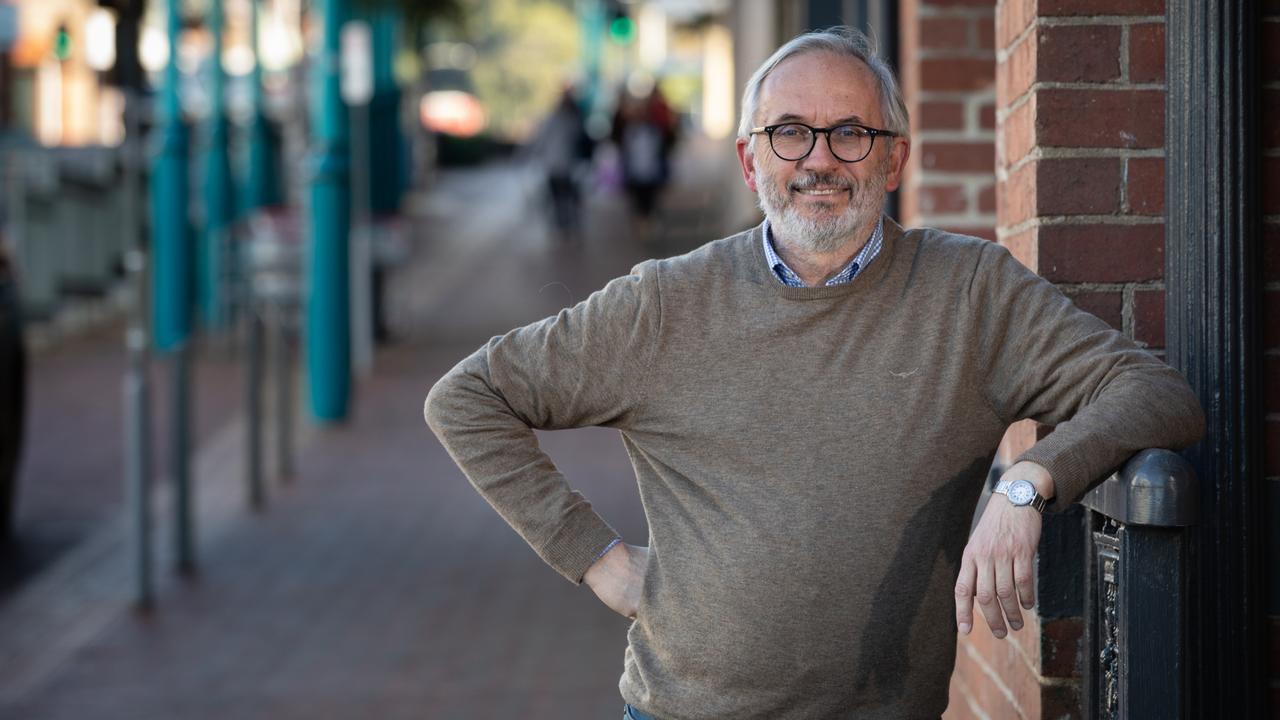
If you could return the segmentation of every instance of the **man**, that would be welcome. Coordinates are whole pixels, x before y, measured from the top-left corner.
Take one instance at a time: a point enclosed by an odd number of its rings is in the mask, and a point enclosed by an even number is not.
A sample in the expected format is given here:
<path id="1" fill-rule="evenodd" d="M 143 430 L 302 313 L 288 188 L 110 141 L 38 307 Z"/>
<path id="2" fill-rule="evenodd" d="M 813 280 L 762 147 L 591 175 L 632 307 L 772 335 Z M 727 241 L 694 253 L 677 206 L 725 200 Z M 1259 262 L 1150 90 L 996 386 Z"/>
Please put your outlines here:
<path id="1" fill-rule="evenodd" d="M 427 396 L 426 419 L 478 490 L 547 562 L 573 582 L 583 581 L 612 609 L 633 619 L 620 687 L 630 718 L 937 718 L 946 707 L 957 631 L 971 631 L 974 603 L 994 634 L 1002 638 L 1034 603 L 1032 577 L 1043 503 L 1062 509 L 1139 448 L 1187 446 L 1202 435 L 1202 411 L 1178 374 L 1066 299 L 994 243 L 923 229 L 905 231 L 880 213 L 886 192 L 897 188 L 910 151 L 907 114 L 893 76 L 857 31 L 838 29 L 794 38 L 765 63 L 747 83 L 737 149 L 745 181 L 759 196 L 765 224 L 676 258 L 645 262 L 574 308 L 496 339 L 453 369 Z M 618 427 L 633 462 L 650 529 L 649 547 L 627 546 L 537 448 L 532 429 L 588 426 Z M 1010 422 L 1029 417 L 1057 428 L 1009 468 L 970 538 L 969 523 L 999 441 Z"/>

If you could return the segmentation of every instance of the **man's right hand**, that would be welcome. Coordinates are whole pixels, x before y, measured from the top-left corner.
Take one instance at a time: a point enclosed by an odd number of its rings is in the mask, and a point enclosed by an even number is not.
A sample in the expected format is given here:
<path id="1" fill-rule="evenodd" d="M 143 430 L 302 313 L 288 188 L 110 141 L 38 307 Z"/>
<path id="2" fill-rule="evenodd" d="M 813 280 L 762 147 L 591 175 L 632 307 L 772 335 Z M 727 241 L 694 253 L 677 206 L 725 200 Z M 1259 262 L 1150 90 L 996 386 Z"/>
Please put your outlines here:
<path id="1" fill-rule="evenodd" d="M 619 542 L 587 570 L 583 580 L 603 603 L 616 612 L 628 618 L 635 619 L 649 557 L 649 548 L 645 546 L 633 546 Z"/>

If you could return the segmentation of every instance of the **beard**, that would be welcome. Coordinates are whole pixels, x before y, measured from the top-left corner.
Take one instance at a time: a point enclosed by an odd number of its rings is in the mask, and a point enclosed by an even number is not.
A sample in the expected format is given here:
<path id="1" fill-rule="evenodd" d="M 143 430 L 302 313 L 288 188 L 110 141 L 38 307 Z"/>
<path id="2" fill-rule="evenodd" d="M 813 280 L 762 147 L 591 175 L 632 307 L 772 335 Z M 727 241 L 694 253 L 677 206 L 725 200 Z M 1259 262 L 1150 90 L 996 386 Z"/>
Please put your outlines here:
<path id="1" fill-rule="evenodd" d="M 855 178 L 825 173 L 808 173 L 797 176 L 783 188 L 775 181 L 774 174 L 764 169 L 757 160 L 753 160 L 758 178 L 758 205 L 767 218 L 776 238 L 799 249 L 814 253 L 830 253 L 838 250 L 865 226 L 871 224 L 881 213 L 886 196 L 885 185 L 887 181 L 888 155 L 867 183 L 859 183 Z M 790 193 L 818 186 L 839 188 L 849 191 L 851 200 L 843 210 L 837 211 L 833 208 L 798 208 Z"/>

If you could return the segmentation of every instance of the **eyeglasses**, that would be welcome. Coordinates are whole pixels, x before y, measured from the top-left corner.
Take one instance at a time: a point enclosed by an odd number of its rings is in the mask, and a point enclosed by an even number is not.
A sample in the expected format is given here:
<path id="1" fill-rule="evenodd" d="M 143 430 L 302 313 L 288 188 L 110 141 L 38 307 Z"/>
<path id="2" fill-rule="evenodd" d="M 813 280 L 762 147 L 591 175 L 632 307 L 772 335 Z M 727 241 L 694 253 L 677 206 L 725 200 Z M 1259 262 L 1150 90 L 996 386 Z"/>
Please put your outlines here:
<path id="1" fill-rule="evenodd" d="M 825 134 L 830 152 L 840 161 L 850 163 L 859 162 L 870 154 L 875 138 L 879 136 L 896 137 L 897 133 L 856 124 L 846 124 L 825 128 L 816 128 L 800 123 L 783 123 L 751 129 L 750 135 L 764 133 L 768 135 L 772 151 L 783 161 L 799 161 L 808 156 L 815 146 L 817 134 Z"/>

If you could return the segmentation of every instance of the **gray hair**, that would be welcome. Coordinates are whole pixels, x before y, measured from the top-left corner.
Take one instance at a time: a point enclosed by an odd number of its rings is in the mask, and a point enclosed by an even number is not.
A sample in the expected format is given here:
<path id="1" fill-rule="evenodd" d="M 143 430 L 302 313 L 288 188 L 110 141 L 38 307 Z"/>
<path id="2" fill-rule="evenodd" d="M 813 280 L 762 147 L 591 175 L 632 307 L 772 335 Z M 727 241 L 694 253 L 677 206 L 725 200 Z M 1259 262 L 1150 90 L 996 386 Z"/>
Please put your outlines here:
<path id="1" fill-rule="evenodd" d="M 876 43 L 856 28 L 845 26 L 836 26 L 825 30 L 810 32 L 797 36 L 782 46 L 758 68 L 747 82 L 742 99 L 742 111 L 738 132 L 739 138 L 748 138 L 758 111 L 761 87 L 770 73 L 786 59 L 802 54 L 828 52 L 857 59 L 862 62 L 871 70 L 877 81 L 886 129 L 905 137 L 909 136 L 910 128 L 908 111 L 893 70 L 878 56 Z"/>

